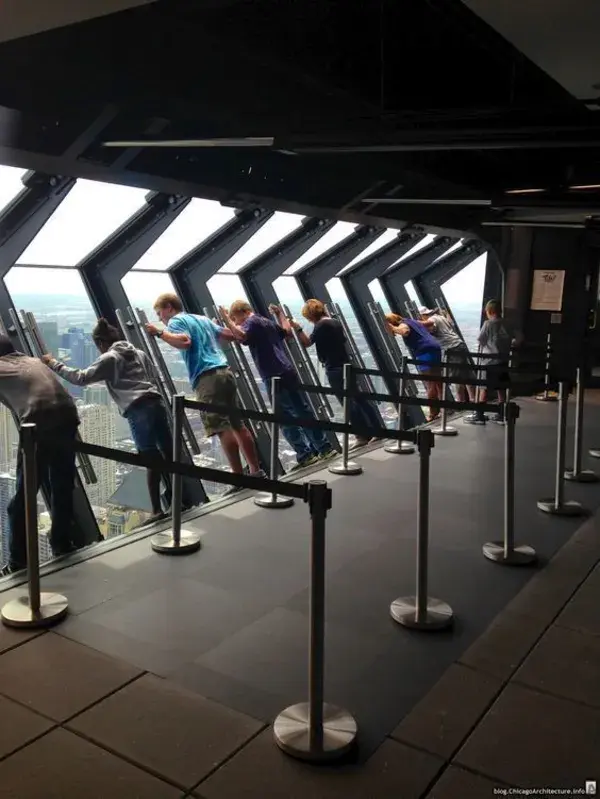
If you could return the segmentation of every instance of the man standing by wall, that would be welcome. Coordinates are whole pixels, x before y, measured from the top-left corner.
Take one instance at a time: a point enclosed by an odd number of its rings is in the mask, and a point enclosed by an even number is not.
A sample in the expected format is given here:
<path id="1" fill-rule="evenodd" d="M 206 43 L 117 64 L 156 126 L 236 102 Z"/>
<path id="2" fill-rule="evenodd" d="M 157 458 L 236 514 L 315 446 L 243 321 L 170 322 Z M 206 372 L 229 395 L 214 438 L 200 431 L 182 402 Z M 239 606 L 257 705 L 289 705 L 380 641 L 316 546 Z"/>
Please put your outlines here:
<path id="1" fill-rule="evenodd" d="M 37 436 L 37 477 L 36 488 L 43 486 L 50 499 L 51 528 L 49 538 L 54 556 L 68 554 L 83 546 L 73 525 L 73 494 L 76 470 L 74 446 L 79 420 L 74 402 L 55 376 L 40 360 L 16 351 L 9 338 L 0 335 L 0 401 L 14 413 L 20 423 L 35 423 Z M 20 448 L 17 463 L 16 492 L 8 507 L 10 531 L 9 559 L 0 572 L 3 576 L 25 568 L 27 564 L 25 514 L 25 491 L 23 466 Z"/>
<path id="2" fill-rule="evenodd" d="M 277 306 L 271 306 L 271 310 L 276 314 L 279 324 L 256 314 L 246 301 L 236 300 L 228 311 L 224 308 L 220 309 L 225 323 L 236 339 L 249 346 L 254 361 L 267 390 L 270 391 L 270 382 L 272 377 L 281 377 L 281 391 L 280 396 L 281 410 L 285 415 L 299 419 L 316 419 L 304 393 L 298 388 L 300 384 L 294 367 L 283 345 L 284 339 L 292 333 L 289 321 Z M 337 454 L 331 447 L 323 431 L 315 428 L 282 427 L 283 435 L 296 453 L 298 468 L 310 465 L 321 459 L 329 459 Z"/>
<path id="3" fill-rule="evenodd" d="M 243 474 L 240 450 L 244 455 L 252 476 L 266 476 L 260 468 L 255 441 L 235 409 L 239 409 L 235 379 L 227 364 L 227 360 L 219 345 L 219 341 L 234 339 L 233 334 L 203 316 L 185 313 L 180 299 L 174 292 L 159 295 L 153 307 L 166 329 L 151 323 L 147 325 L 147 332 L 162 339 L 165 343 L 181 352 L 188 371 L 189 379 L 198 401 L 228 407 L 229 411 L 201 411 L 200 414 L 207 436 L 218 436 L 222 447 L 233 473 Z M 224 496 L 235 493 L 240 489 L 232 487 L 225 492 Z"/>

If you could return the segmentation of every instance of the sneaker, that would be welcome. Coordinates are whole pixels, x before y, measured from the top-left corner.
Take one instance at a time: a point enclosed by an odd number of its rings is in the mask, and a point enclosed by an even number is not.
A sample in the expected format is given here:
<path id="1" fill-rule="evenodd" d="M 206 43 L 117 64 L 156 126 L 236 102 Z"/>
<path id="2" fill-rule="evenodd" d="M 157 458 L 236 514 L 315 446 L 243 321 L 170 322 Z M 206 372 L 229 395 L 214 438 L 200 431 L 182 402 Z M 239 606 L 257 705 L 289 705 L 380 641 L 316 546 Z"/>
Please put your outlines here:
<path id="1" fill-rule="evenodd" d="M 243 490 L 245 490 L 241 487 L 235 486 L 229 486 L 225 492 L 221 495 L 221 498 L 232 496 L 238 493 Z"/>
<path id="2" fill-rule="evenodd" d="M 476 425 L 485 425 L 487 420 L 486 415 L 476 413 L 472 413 L 465 416 L 463 420 L 465 424 Z"/>
<path id="3" fill-rule="evenodd" d="M 368 445 L 372 439 L 366 438 L 356 438 L 349 448 L 351 450 L 355 450 L 364 447 Z"/>
<path id="4" fill-rule="evenodd" d="M 0 577 L 5 577 L 9 576 L 17 571 L 8 563 L 7 563 L 1 568 L 0 569 Z"/>
<path id="5" fill-rule="evenodd" d="M 310 455 L 301 461 L 299 461 L 292 467 L 291 467 L 290 471 L 295 471 L 315 464 L 319 462 L 320 458 L 316 455 Z"/>
<path id="6" fill-rule="evenodd" d="M 336 450 L 330 449 L 322 453 L 319 453 L 318 460 L 325 461 L 329 460 L 338 456 L 339 454 Z"/>
<path id="7" fill-rule="evenodd" d="M 500 413 L 498 413 L 492 417 L 491 421 L 495 423 L 503 426 L 505 423 L 504 415 Z"/>

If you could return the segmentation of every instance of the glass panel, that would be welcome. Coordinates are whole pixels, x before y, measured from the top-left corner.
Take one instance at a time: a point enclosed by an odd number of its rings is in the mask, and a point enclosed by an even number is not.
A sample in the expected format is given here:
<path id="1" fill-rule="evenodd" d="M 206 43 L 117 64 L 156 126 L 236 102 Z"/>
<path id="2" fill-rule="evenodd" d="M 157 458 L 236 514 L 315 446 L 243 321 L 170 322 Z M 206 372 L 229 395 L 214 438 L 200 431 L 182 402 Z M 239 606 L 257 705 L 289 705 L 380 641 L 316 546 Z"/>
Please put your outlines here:
<path id="1" fill-rule="evenodd" d="M 293 318 L 305 326 L 306 322 L 302 316 L 302 308 L 305 302 L 301 292 L 294 278 L 283 276 L 274 281 L 273 288 L 277 295 L 279 302 L 283 305 L 287 306 Z M 322 367 L 317 358 L 314 348 L 309 348 L 307 351 L 322 383 L 325 379 Z"/>
<path id="2" fill-rule="evenodd" d="M 280 240 L 300 226 L 303 217 L 299 215 L 280 212 L 276 212 L 218 271 L 222 272 L 233 273 L 237 272 Z"/>
<path id="3" fill-rule="evenodd" d="M 374 241 L 364 250 L 345 266 L 338 274 L 343 274 L 358 263 L 363 261 L 393 241 L 398 236 L 399 230 L 395 229 L 388 229 Z"/>
<path id="4" fill-rule="evenodd" d="M 138 188 L 86 180 L 79 180 L 18 260 L 18 264 L 62 266 L 74 266 L 115 231 L 131 216 L 143 206 L 147 191 Z"/>
<path id="5" fill-rule="evenodd" d="M 214 201 L 199 199 L 193 199 L 187 207 L 179 214 L 175 220 L 155 242 L 132 268 L 134 269 L 165 270 L 171 266 L 233 218 L 235 210 L 231 208 L 227 208 Z"/>
<path id="6" fill-rule="evenodd" d="M 462 247 L 463 239 L 461 239 L 446 250 L 439 256 L 435 260 L 433 263 L 435 263 L 441 259 L 446 257 Z"/>
<path id="7" fill-rule="evenodd" d="M 418 308 L 423 304 L 418 294 L 415 286 L 413 281 L 408 281 L 404 287 L 408 295 L 410 300 L 416 304 Z"/>
<path id="8" fill-rule="evenodd" d="M 25 188 L 21 178 L 26 174 L 26 170 L 0 165 L 0 212 Z"/>
<path id="9" fill-rule="evenodd" d="M 350 303 L 344 287 L 340 279 L 336 277 L 326 283 L 326 287 L 334 303 L 338 304 L 345 319 L 353 339 L 366 368 L 371 369 L 377 369 L 378 367 L 356 316 Z M 378 407 L 386 425 L 390 426 L 395 423 L 396 415 L 394 405 L 389 403 L 377 403 Z M 383 379 L 379 377 L 373 377 L 372 381 L 377 393 L 387 393 Z"/>
<path id="10" fill-rule="evenodd" d="M 480 330 L 487 260 L 487 253 L 484 253 L 462 269 L 455 275 L 441 285 L 444 296 L 453 314 L 457 324 L 470 351 L 476 352 L 478 348 L 478 335 Z"/>
<path id="11" fill-rule="evenodd" d="M 356 224 L 345 222 L 338 222 L 298 259 L 286 270 L 285 275 L 293 274 L 322 255 L 352 234 L 356 228 Z"/>
<path id="12" fill-rule="evenodd" d="M 144 272 L 139 270 L 127 274 L 122 280 L 122 285 L 128 297 L 131 307 L 143 310 L 151 321 L 157 320 L 153 306 L 155 301 L 160 294 L 174 291 L 174 285 L 168 273 L 160 272 Z M 199 414 L 193 410 L 186 410 L 193 431 L 201 450 L 200 455 L 193 457 L 196 465 L 211 468 L 230 469 L 217 437 L 206 437 Z M 164 360 L 175 387 L 176 392 L 180 392 L 193 399 L 195 398 L 188 377 L 187 369 L 180 352 L 157 339 Z M 212 497 L 217 497 L 228 489 L 225 485 L 204 481 L 203 485 L 207 494 Z"/>
<path id="13" fill-rule="evenodd" d="M 6 276 L 5 282 L 15 308 L 33 312 L 48 350 L 62 361 L 77 368 L 85 368 L 97 358 L 98 352 L 91 338 L 91 332 L 96 322 L 95 314 L 79 273 L 72 269 L 54 269 L 30 267 L 13 267 Z M 150 515 L 143 482 L 136 508 L 120 506 L 113 500 L 113 496 L 131 469 L 106 460 L 92 457 L 91 461 L 97 476 L 97 483 L 84 486 L 102 534 L 107 537 L 111 529 L 123 533 L 129 533 Z M 103 383 L 86 387 L 74 386 L 65 382 L 65 386 L 76 402 L 81 423 L 79 431 L 83 440 L 97 445 L 120 448 L 129 451 L 134 450 L 127 423 L 119 413 Z M 47 537 L 50 523 L 49 515 L 40 503 L 40 539 L 44 539 L 44 559 L 52 557 Z M 14 446 L 11 456 L 14 465 Z M 9 453 L 4 451 L 2 457 L 6 458 Z M 118 517 L 118 526 L 113 520 Z"/>

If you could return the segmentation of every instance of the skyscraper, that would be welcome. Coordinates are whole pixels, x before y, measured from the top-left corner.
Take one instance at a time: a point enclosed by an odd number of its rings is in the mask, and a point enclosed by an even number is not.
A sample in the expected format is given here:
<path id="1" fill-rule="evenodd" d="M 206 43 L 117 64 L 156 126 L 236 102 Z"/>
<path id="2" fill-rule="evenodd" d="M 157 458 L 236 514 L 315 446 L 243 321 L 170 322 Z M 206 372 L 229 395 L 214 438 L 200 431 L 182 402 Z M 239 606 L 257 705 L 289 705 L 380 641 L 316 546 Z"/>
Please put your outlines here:
<path id="1" fill-rule="evenodd" d="M 78 410 L 81 422 L 79 433 L 84 441 L 106 447 L 114 447 L 115 441 L 115 421 L 114 410 L 105 406 L 79 403 Z M 86 486 L 89 501 L 92 506 L 105 507 L 109 498 L 116 489 L 116 473 L 117 465 L 112 461 L 105 459 L 92 457 L 91 462 L 97 477 L 97 483 Z"/>

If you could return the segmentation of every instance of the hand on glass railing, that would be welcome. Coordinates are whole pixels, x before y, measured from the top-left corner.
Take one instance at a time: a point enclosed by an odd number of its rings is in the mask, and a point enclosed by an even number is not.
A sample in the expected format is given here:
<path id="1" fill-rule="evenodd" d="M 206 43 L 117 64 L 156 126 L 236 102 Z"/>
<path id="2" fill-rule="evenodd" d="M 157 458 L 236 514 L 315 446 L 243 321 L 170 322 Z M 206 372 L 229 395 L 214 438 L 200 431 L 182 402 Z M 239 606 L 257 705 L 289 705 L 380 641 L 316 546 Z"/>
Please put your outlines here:
<path id="1" fill-rule="evenodd" d="M 275 315 L 279 317 L 282 313 L 281 307 L 277 305 L 272 303 L 271 305 L 270 303 L 268 309 L 270 313 Z"/>
<path id="2" fill-rule="evenodd" d="M 159 336 L 161 332 L 161 328 L 159 328 L 156 324 L 152 323 L 148 323 L 144 326 L 148 334 L 152 336 Z"/>
<path id="3" fill-rule="evenodd" d="M 40 357 L 40 359 L 44 364 L 48 365 L 54 360 L 54 356 L 51 354 L 45 354 Z"/>

